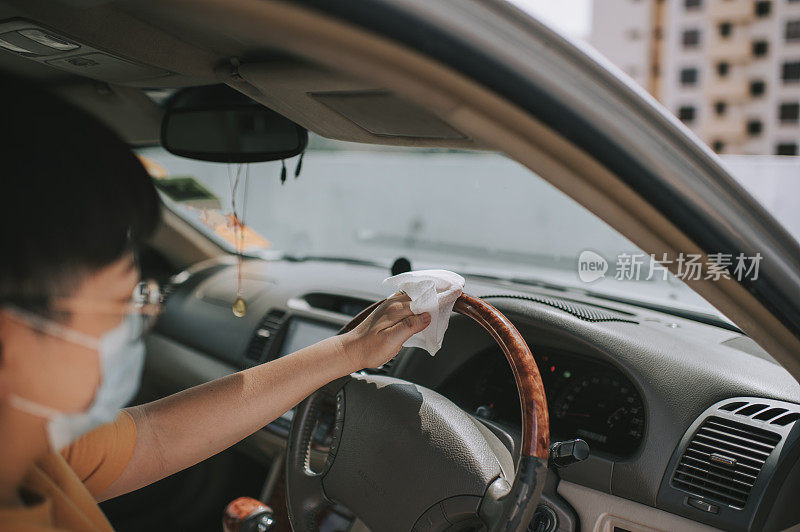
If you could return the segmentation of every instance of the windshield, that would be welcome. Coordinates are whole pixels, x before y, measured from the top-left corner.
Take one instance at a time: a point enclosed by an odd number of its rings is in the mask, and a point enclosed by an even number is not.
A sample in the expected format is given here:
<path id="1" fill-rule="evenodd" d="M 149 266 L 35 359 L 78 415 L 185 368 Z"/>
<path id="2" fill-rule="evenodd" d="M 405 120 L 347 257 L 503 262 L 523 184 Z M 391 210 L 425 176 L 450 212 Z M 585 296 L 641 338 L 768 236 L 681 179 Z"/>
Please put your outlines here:
<path id="1" fill-rule="evenodd" d="M 232 190 L 236 187 L 237 213 L 247 227 L 244 237 L 244 251 L 267 258 L 289 255 L 295 258 L 339 258 L 372 261 L 388 265 L 401 256 L 410 260 L 414 269 L 443 268 L 462 273 L 572 286 L 620 297 L 715 313 L 711 307 L 679 280 L 651 266 L 649 257 L 608 225 L 523 166 L 498 153 L 382 147 L 334 141 L 311 135 L 299 177 L 294 178 L 297 158 L 286 162 L 286 182 L 281 184 L 281 162 L 251 164 L 249 169 L 176 157 L 159 147 L 138 150 L 146 158 L 167 206 L 233 251 L 235 242 L 232 212 Z M 590 282 L 579 274 L 579 260 L 596 255 L 608 261 L 608 271 Z M 614 266 L 625 256 L 642 256 L 639 275 L 620 276 Z"/>

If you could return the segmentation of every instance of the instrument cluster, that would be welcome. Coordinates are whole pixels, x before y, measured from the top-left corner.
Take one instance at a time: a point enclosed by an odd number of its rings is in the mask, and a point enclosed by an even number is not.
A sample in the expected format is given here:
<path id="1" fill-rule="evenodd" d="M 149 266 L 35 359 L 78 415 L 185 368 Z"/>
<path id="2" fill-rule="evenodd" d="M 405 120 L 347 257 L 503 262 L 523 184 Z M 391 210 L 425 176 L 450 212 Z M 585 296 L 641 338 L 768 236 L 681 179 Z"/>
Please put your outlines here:
<path id="1" fill-rule="evenodd" d="M 563 351 L 543 348 L 533 350 L 541 374 L 549 407 L 551 441 L 580 438 L 588 442 L 592 450 L 620 457 L 626 457 L 635 453 L 641 442 L 645 427 L 645 413 L 642 398 L 632 383 L 615 367 L 589 358 Z M 477 416 L 492 421 L 519 427 L 521 422 L 520 403 L 513 374 L 503 353 L 498 348 L 491 348 L 472 357 L 442 383 L 437 390 L 463 408 Z"/>

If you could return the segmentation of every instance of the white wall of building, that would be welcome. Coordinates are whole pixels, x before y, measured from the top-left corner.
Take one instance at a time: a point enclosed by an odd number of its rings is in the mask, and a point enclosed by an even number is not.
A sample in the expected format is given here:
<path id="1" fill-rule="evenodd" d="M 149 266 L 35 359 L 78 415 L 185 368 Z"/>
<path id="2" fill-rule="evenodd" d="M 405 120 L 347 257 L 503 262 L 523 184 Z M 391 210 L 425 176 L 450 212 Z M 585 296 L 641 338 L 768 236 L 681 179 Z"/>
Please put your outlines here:
<path id="1" fill-rule="evenodd" d="M 650 72 L 652 43 L 649 36 L 653 6 L 651 2 L 643 1 L 632 2 L 631 0 L 603 0 L 595 2 L 592 14 L 592 31 L 589 42 L 638 83 L 646 88 Z M 621 19 L 620 14 L 625 14 Z"/>

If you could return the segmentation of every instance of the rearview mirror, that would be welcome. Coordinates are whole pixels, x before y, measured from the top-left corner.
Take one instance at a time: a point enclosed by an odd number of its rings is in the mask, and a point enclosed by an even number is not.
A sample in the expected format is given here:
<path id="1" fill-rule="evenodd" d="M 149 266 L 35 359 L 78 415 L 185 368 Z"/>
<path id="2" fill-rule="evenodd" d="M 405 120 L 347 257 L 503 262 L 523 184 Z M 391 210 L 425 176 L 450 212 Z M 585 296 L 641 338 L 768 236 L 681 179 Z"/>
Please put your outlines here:
<path id="1" fill-rule="evenodd" d="M 307 130 L 228 86 L 217 85 L 213 86 L 187 88 L 176 93 L 167 103 L 161 130 L 161 140 L 163 147 L 173 154 L 188 158 L 215 162 L 238 163 L 261 162 L 285 159 L 302 153 L 307 145 Z"/>

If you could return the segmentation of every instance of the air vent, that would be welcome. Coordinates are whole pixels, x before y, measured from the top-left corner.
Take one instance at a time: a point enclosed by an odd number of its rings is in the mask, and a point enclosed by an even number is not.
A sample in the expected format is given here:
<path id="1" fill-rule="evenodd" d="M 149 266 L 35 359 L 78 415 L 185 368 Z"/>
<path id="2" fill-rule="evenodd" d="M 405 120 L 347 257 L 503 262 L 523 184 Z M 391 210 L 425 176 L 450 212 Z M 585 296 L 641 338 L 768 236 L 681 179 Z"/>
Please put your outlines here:
<path id="1" fill-rule="evenodd" d="M 262 362 L 272 341 L 278 332 L 284 322 L 285 312 L 278 310 L 270 310 L 262 319 L 259 324 L 254 333 L 245 355 L 246 360 L 255 363 Z"/>
<path id="2" fill-rule="evenodd" d="M 730 403 L 729 403 L 721 407 L 720 409 L 726 411 L 733 411 L 741 408 L 748 405 L 748 403 L 744 401 L 738 401 Z"/>
<path id="3" fill-rule="evenodd" d="M 782 407 L 778 407 L 760 402 L 738 401 L 733 401 L 720 407 L 721 411 L 731 412 L 737 416 L 741 416 L 759 421 L 766 422 L 771 425 L 786 426 L 800 419 L 800 412 L 797 411 L 791 412 L 789 408 Z"/>
<path id="4" fill-rule="evenodd" d="M 657 499 L 658 507 L 677 514 L 687 516 L 723 530 L 744 530 L 752 528 L 756 514 L 773 504 L 773 498 L 767 495 L 784 481 L 776 472 L 790 470 L 797 458 L 792 453 L 800 427 L 796 422 L 800 417 L 800 404 L 763 397 L 730 397 L 711 405 L 691 424 L 671 458 L 667 474 L 663 476 Z"/>
<path id="5" fill-rule="evenodd" d="M 582 320 L 590 322 L 620 322 L 638 324 L 635 320 L 624 317 L 622 313 L 618 314 L 609 312 L 604 309 L 584 304 L 576 303 L 567 299 L 545 296 L 536 296 L 512 294 L 482 295 L 481 299 L 499 298 L 514 299 L 530 301 L 546 305 L 566 312 Z"/>
<path id="6" fill-rule="evenodd" d="M 749 417 L 768 408 L 769 405 L 757 403 L 745 407 L 735 411 L 736 414 L 744 416 Z"/>
<path id="7" fill-rule="evenodd" d="M 349 296 L 318 292 L 307 294 L 301 297 L 311 308 L 328 311 L 351 316 L 354 316 L 375 302 L 366 299 Z"/>
<path id="8" fill-rule="evenodd" d="M 184 270 L 171 276 L 161 289 L 162 305 L 165 305 L 169 297 L 176 289 L 179 286 L 185 282 L 191 277 L 191 273 L 187 270 Z"/>
<path id="9" fill-rule="evenodd" d="M 787 426 L 796 421 L 800 418 L 800 413 L 795 412 L 786 414 L 770 422 L 770 424 L 774 425 L 783 426 Z"/>
<path id="10" fill-rule="evenodd" d="M 754 416 L 754 419 L 761 421 L 766 421 L 777 417 L 778 416 L 787 412 L 787 409 L 783 408 L 770 408 Z"/>
<path id="11" fill-rule="evenodd" d="M 779 434 L 730 420 L 714 416 L 706 419 L 690 441 L 679 462 L 672 479 L 673 486 L 694 495 L 708 498 L 736 509 L 744 508 L 756 480 L 769 455 L 781 439 Z"/>

